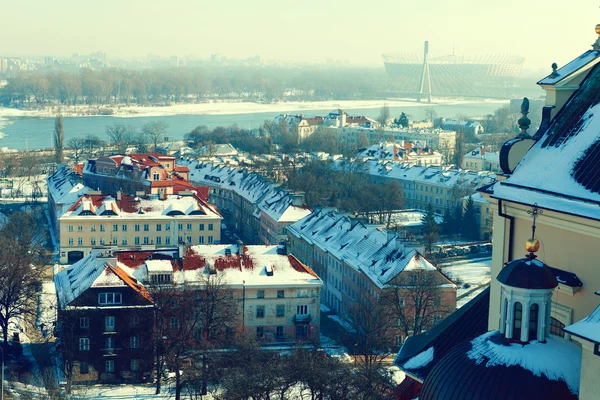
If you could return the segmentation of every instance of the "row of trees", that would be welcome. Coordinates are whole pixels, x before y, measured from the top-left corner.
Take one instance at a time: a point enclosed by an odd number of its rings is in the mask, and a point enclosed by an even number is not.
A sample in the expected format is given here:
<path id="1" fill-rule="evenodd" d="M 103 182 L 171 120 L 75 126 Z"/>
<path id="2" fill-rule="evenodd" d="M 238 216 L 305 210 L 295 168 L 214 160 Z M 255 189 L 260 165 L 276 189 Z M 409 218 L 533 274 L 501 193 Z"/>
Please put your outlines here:
<path id="1" fill-rule="evenodd" d="M 261 132 L 257 136 L 252 131 L 239 128 L 236 124 L 228 127 L 217 127 L 212 130 L 206 126 L 201 125 L 185 135 L 184 139 L 191 148 L 199 149 L 206 145 L 206 155 L 211 156 L 211 146 L 218 144 L 225 144 L 229 143 L 239 150 L 253 154 L 271 154 L 274 150 L 274 145 L 272 137 Z"/>
<path id="2" fill-rule="evenodd" d="M 0 89 L 0 100 L 3 105 L 19 107 L 33 105 L 41 107 L 51 103 L 66 105 L 85 104 L 112 104 L 182 102 L 197 102 L 207 98 L 236 98 L 274 100 L 284 98 L 310 100 L 367 98 L 384 89 L 385 82 L 383 72 L 373 69 L 297 69 L 228 67 L 212 68 L 181 67 L 174 69 L 148 69 L 140 71 L 110 68 L 101 70 L 81 69 L 78 73 L 55 72 L 24 72 L 10 78 L 7 86 Z M 294 93 L 285 93 L 289 89 L 294 88 Z"/>
<path id="3" fill-rule="evenodd" d="M 385 224 L 389 226 L 392 212 L 404 208 L 404 197 L 401 185 L 395 180 L 390 180 L 383 184 L 373 182 L 365 172 L 361 170 L 361 165 L 352 163 L 340 164 L 335 170 L 329 162 L 314 161 L 304 165 L 300 171 L 292 167 L 286 169 L 286 178 L 288 189 L 295 191 L 301 191 L 305 193 L 307 203 L 313 206 L 336 207 L 365 218 L 371 223 Z"/>

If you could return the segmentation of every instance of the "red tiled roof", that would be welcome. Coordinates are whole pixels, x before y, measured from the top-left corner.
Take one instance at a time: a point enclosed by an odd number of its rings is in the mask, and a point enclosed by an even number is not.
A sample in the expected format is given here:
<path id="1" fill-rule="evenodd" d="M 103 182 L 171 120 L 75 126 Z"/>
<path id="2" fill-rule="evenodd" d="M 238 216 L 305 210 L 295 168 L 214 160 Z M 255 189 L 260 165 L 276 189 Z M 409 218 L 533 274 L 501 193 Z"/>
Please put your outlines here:
<path id="1" fill-rule="evenodd" d="M 114 267 L 110 266 L 114 273 L 127 285 L 146 299 L 151 302 L 152 298 L 144 286 L 140 284 L 135 280 L 120 267 Z"/>
<path id="2" fill-rule="evenodd" d="M 177 172 L 189 172 L 189 168 L 186 166 L 175 165 L 174 167 L 174 171 Z"/>
<path id="3" fill-rule="evenodd" d="M 317 274 L 309 267 L 305 265 L 301 262 L 294 256 L 292 255 L 288 255 L 288 257 L 290 264 L 296 271 L 301 272 L 306 272 L 315 277 L 315 278 L 319 278 Z"/>

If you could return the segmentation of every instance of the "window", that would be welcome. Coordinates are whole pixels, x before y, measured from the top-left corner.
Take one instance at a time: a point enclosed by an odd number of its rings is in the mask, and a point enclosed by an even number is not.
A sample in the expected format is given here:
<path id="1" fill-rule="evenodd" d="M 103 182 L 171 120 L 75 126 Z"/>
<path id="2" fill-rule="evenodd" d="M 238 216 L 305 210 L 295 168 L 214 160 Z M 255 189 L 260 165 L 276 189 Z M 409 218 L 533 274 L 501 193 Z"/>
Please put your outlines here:
<path id="1" fill-rule="evenodd" d="M 140 243 L 140 239 L 139 237 L 135 237 L 134 239 L 134 243 L 135 245 L 139 245 Z"/>
<path id="2" fill-rule="evenodd" d="M 265 291 L 263 290 L 258 290 L 257 293 L 257 298 L 264 298 L 265 296 Z"/>
<path id="3" fill-rule="evenodd" d="M 132 327 L 138 327 L 139 325 L 139 317 L 134 315 L 129 318 L 129 326 Z"/>
<path id="4" fill-rule="evenodd" d="M 159 181 L 160 179 L 160 173 L 154 173 L 153 176 L 153 180 L 155 181 Z"/>
<path id="5" fill-rule="evenodd" d="M 105 349 L 108 350 L 113 350 L 115 349 L 114 342 L 114 338 L 113 336 L 109 336 L 105 338 Z"/>
<path id="6" fill-rule="evenodd" d="M 277 305 L 276 308 L 276 317 L 285 317 L 285 306 L 283 305 Z"/>
<path id="7" fill-rule="evenodd" d="M 130 339 L 130 348 L 135 349 L 139 348 L 139 337 L 137 336 L 131 336 Z"/>
<path id="8" fill-rule="evenodd" d="M 79 232 L 83 232 L 83 227 L 80 223 L 80 225 L 78 225 L 77 230 Z"/>
<path id="9" fill-rule="evenodd" d="M 114 360 L 106 360 L 105 363 L 105 372 L 109 373 L 113 373 L 114 371 Z"/>
<path id="10" fill-rule="evenodd" d="M 100 231 L 103 232 L 105 231 L 105 226 L 104 224 L 100 224 Z"/>
<path id="11" fill-rule="evenodd" d="M 77 241 L 79 246 L 83 245 L 83 238 L 79 237 Z"/>
<path id="12" fill-rule="evenodd" d="M 538 324 L 538 320 L 539 306 L 536 304 L 532 304 L 530 308 L 529 319 L 529 340 L 537 340 Z"/>
<path id="13" fill-rule="evenodd" d="M 178 224 L 178 230 L 181 230 L 179 231 L 183 230 L 183 224 L 179 223 L 181 224 Z"/>
<path id="14" fill-rule="evenodd" d="M 149 244 L 150 241 L 148 236 L 145 236 L 143 239 L 143 244 Z"/>
<path id="15" fill-rule="evenodd" d="M 165 236 L 165 244 L 168 245 L 171 243 L 171 239 L 168 235 L 166 238 Z"/>
<path id="16" fill-rule="evenodd" d="M 192 243 L 192 238 L 191 236 L 187 236 L 186 238 L 186 242 L 191 245 Z"/>
<path id="17" fill-rule="evenodd" d="M 256 328 L 256 337 L 259 339 L 264 337 L 264 327 L 260 326 Z"/>
<path id="18" fill-rule="evenodd" d="M 410 277 L 410 283 L 417 283 L 417 275 L 415 274 L 411 274 Z"/>
<path id="19" fill-rule="evenodd" d="M 115 317 L 113 316 L 105 316 L 105 332 L 114 332 L 115 330 Z"/>
<path id="20" fill-rule="evenodd" d="M 433 303 L 435 307 L 436 306 L 441 306 L 441 298 L 440 296 L 436 296 Z"/>
<path id="21" fill-rule="evenodd" d="M 204 236 L 199 236 L 199 244 L 204 244 Z"/>
<path id="22" fill-rule="evenodd" d="M 170 283 L 171 281 L 171 275 L 169 274 L 152 274 L 151 277 L 151 281 L 153 284 L 157 284 Z"/>
<path id="23" fill-rule="evenodd" d="M 285 296 L 285 291 L 283 290 L 277 290 L 277 298 L 284 298 Z"/>
<path id="24" fill-rule="evenodd" d="M 69 232 L 73 232 L 74 230 L 74 226 L 72 225 L 68 225 L 68 230 Z"/>
<path id="25" fill-rule="evenodd" d="M 149 224 L 144 224 L 144 231 L 149 231 Z"/>
<path id="26" fill-rule="evenodd" d="M 128 238 L 124 237 L 122 239 L 122 245 L 126 245 L 125 246 L 129 243 L 127 243 L 127 239 Z"/>
<path id="27" fill-rule="evenodd" d="M 199 223 L 199 230 L 202 231 L 205 229 L 205 224 L 201 223 L 200 225 Z"/>
<path id="28" fill-rule="evenodd" d="M 398 301 L 399 305 L 400 308 L 401 306 L 401 308 L 405 307 L 405 298 L 403 297 L 399 297 Z"/>
<path id="29" fill-rule="evenodd" d="M 400 335 L 396 335 L 395 338 L 395 345 L 398 346 L 402 345 L 403 339 L 402 341 L 402 336 Z"/>
<path id="30" fill-rule="evenodd" d="M 161 231 L 162 229 L 162 225 L 160 224 L 156 224 L 156 231 Z"/>
<path id="31" fill-rule="evenodd" d="M 170 302 L 170 308 L 172 309 L 176 309 L 178 306 L 178 301 L 176 299 L 172 299 Z"/>
<path id="32" fill-rule="evenodd" d="M 162 243 L 162 237 L 158 236 L 157 238 L 156 236 L 156 243 L 157 245 L 161 245 Z"/>
<path id="33" fill-rule="evenodd" d="M 190 224 L 189 222 L 186 226 L 186 229 L 189 231 L 193 229 L 192 226 L 191 222 Z"/>
<path id="34" fill-rule="evenodd" d="M 128 229 L 128 225 L 124 224 L 122 224 L 122 231 L 126 232 Z"/>
<path id="35" fill-rule="evenodd" d="M 212 244 L 213 242 L 213 236 L 208 236 L 208 244 Z"/>
<path id="36" fill-rule="evenodd" d="M 550 326 L 550 334 L 564 338 L 565 334 L 563 330 L 563 329 L 566 326 L 557 319 L 551 317 Z"/>
<path id="37" fill-rule="evenodd" d="M 96 232 L 96 225 L 94 224 L 95 225 L 91 225 L 90 228 L 91 232 Z"/>
<path id="38" fill-rule="evenodd" d="M 118 237 L 114 236 L 116 237 L 112 237 L 111 239 L 111 243 L 114 245 L 117 245 L 118 241 Z"/>
<path id="39" fill-rule="evenodd" d="M 522 315 L 522 306 L 520 302 L 516 302 L 514 305 L 514 323 L 513 330 L 512 339 L 520 340 L 521 335 Z"/>
<path id="40" fill-rule="evenodd" d="M 179 322 L 177 317 L 171 317 L 170 320 L 170 327 L 171 329 L 175 329 L 179 328 Z"/>
<path id="41" fill-rule="evenodd" d="M 214 230 L 214 224 L 210 223 L 209 225 L 208 223 L 208 230 L 210 231 Z"/>
<path id="42" fill-rule="evenodd" d="M 89 351 L 90 349 L 90 343 L 89 338 L 79 338 L 79 350 L 82 351 Z"/>
<path id="43" fill-rule="evenodd" d="M 284 327 L 282 326 L 277 326 L 276 329 L 276 337 L 279 338 L 283 338 L 284 334 Z"/>
<path id="44" fill-rule="evenodd" d="M 265 314 L 265 306 L 257 306 L 256 311 L 256 318 L 264 318 Z"/>
<path id="45" fill-rule="evenodd" d="M 297 305 L 297 314 L 300 315 L 308 315 L 308 305 Z"/>
<path id="46" fill-rule="evenodd" d="M 202 331 L 201 329 L 197 329 L 195 330 L 194 331 L 194 339 L 199 342 L 202 341 Z"/>
<path id="47" fill-rule="evenodd" d="M 79 324 L 80 328 L 85 329 L 89 328 L 89 318 L 87 317 L 80 317 L 79 320 L 80 323 Z"/>
<path id="48" fill-rule="evenodd" d="M 303 338 L 307 337 L 307 325 L 296 325 L 296 337 L 299 338 Z"/>
<path id="49" fill-rule="evenodd" d="M 75 244 L 74 243 L 74 239 L 73 238 L 69 238 L 68 240 L 68 244 L 71 245 Z"/>
<path id="50" fill-rule="evenodd" d="M 118 231 L 118 224 L 113 224 L 113 226 L 112 230 L 114 231 Z"/>
<path id="51" fill-rule="evenodd" d="M 302 290 L 297 290 L 297 297 L 308 297 L 308 290 L 304 289 Z"/>
<path id="52" fill-rule="evenodd" d="M 104 238 L 100 238 L 100 245 L 105 245 L 105 239 Z"/>
<path id="53" fill-rule="evenodd" d="M 139 369 L 139 360 L 137 359 L 131 359 L 130 362 L 130 370 L 133 371 L 138 371 Z"/>
<path id="54" fill-rule="evenodd" d="M 165 225 L 165 229 L 166 231 L 170 231 L 170 224 L 168 223 L 166 224 Z"/>
<path id="55" fill-rule="evenodd" d="M 96 246 L 96 239 L 97 238 L 94 237 L 90 238 L 90 245 L 94 246 L 95 244 Z"/>
<path id="56" fill-rule="evenodd" d="M 140 226 L 139 224 L 135 224 L 134 227 L 134 231 L 140 231 Z"/>
<path id="57" fill-rule="evenodd" d="M 79 365 L 79 370 L 80 374 L 88 374 L 89 372 L 89 364 L 86 362 L 80 362 Z"/>
<path id="58" fill-rule="evenodd" d="M 108 305 L 121 304 L 122 300 L 122 296 L 121 293 L 100 293 L 99 295 L 99 299 L 98 301 L 100 305 Z"/>

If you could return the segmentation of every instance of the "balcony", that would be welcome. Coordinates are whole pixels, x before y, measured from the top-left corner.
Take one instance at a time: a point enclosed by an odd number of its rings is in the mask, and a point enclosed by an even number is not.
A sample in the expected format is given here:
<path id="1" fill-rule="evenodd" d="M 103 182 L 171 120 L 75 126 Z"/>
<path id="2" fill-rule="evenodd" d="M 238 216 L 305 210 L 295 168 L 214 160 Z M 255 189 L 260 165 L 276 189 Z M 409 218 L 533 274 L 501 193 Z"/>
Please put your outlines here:
<path id="1" fill-rule="evenodd" d="M 123 349 L 121 348 L 104 348 L 106 349 L 101 349 L 103 356 L 108 357 L 112 356 L 116 356 L 119 351 Z"/>
<path id="2" fill-rule="evenodd" d="M 311 318 L 310 314 L 296 314 L 295 317 L 295 323 L 298 324 L 308 324 L 311 322 Z"/>

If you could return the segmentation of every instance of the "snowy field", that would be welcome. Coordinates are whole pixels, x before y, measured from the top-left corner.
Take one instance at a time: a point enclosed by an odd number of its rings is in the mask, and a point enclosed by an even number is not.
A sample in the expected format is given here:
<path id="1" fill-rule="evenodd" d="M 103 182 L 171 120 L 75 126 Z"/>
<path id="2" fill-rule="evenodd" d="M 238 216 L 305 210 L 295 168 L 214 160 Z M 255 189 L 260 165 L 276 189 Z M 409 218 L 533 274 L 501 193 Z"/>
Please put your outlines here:
<path id="1" fill-rule="evenodd" d="M 490 274 L 492 257 L 485 257 L 475 259 L 455 261 L 447 263 L 440 264 L 442 271 L 452 279 L 458 279 L 462 282 L 457 292 L 458 297 L 471 291 L 481 285 L 489 284 L 491 278 Z M 470 293 L 466 296 L 458 300 L 457 307 L 459 308 L 486 288 L 483 287 Z"/>

